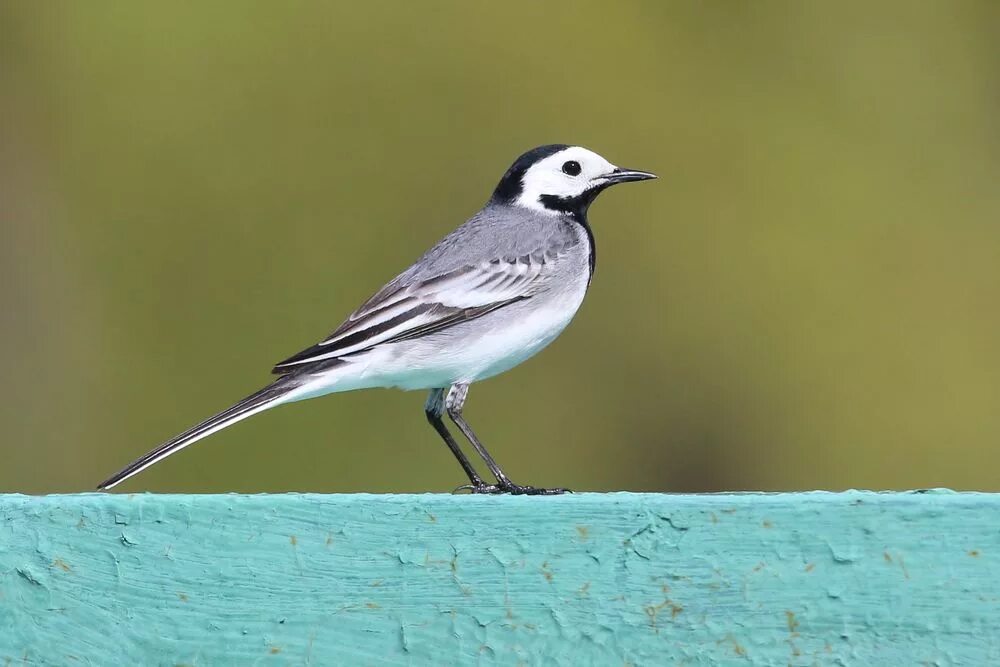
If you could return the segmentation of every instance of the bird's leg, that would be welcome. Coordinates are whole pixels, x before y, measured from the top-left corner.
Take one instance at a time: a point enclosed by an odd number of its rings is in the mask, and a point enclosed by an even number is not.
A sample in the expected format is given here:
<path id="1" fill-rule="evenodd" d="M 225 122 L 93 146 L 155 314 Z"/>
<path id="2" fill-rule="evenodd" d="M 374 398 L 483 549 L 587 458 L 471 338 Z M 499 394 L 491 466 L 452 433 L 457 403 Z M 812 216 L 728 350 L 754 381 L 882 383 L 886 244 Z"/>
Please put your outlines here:
<path id="1" fill-rule="evenodd" d="M 445 407 L 445 393 L 443 389 L 432 389 L 425 405 L 425 413 L 428 421 L 447 445 L 462 467 L 469 478 L 472 489 L 486 489 L 494 486 L 485 483 L 471 464 L 444 424 L 442 417 Z"/>
<path id="2" fill-rule="evenodd" d="M 471 489 L 472 493 L 510 493 L 516 495 L 556 495 L 565 493 L 568 489 L 558 488 L 550 489 L 519 485 L 512 482 L 502 470 L 490 454 L 478 439 L 461 413 L 468 393 L 468 384 L 453 384 L 444 398 L 444 406 L 449 416 L 479 454 L 497 480 L 497 484 L 477 487 L 474 482 Z"/>

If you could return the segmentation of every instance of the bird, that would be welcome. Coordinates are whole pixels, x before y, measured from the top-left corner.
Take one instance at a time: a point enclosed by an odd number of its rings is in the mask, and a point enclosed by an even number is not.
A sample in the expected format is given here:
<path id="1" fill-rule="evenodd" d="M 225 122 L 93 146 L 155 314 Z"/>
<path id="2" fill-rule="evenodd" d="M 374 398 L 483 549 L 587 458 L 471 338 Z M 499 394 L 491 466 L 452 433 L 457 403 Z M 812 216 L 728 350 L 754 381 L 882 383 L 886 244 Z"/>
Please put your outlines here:
<path id="1" fill-rule="evenodd" d="M 458 488 L 476 494 L 557 495 L 568 489 L 517 485 L 506 474 L 473 431 L 463 413 L 471 384 L 510 370 L 542 350 L 566 328 L 582 304 L 595 270 L 596 249 L 587 211 L 597 196 L 612 185 L 657 178 L 652 172 L 618 167 L 586 147 L 551 143 L 525 152 L 506 170 L 485 206 L 362 304 L 328 337 L 273 366 L 276 380 L 223 411 L 156 447 L 98 485 L 99 490 L 109 489 L 184 448 L 239 421 L 279 405 L 338 392 L 372 388 L 394 388 L 429 391 L 424 408 L 426 419 L 456 458 L 470 482 Z M 487 481 L 476 470 L 445 424 L 446 415 L 487 466 L 494 480 Z"/>

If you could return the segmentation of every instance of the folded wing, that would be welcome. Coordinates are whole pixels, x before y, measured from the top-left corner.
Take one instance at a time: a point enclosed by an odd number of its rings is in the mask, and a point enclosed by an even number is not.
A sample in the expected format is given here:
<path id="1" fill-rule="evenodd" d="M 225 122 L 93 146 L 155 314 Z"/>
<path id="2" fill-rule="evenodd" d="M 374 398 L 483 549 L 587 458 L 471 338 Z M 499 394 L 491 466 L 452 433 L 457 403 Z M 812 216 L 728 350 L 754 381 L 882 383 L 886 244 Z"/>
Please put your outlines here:
<path id="1" fill-rule="evenodd" d="M 541 252 L 511 257 L 465 266 L 422 280 L 408 282 L 397 278 L 350 315 L 344 323 L 325 340 L 277 364 L 273 370 L 277 374 L 287 373 L 304 365 L 358 353 L 378 345 L 396 342 L 430 334 L 479 317 L 510 304 L 531 297 L 541 285 L 555 257 Z"/>

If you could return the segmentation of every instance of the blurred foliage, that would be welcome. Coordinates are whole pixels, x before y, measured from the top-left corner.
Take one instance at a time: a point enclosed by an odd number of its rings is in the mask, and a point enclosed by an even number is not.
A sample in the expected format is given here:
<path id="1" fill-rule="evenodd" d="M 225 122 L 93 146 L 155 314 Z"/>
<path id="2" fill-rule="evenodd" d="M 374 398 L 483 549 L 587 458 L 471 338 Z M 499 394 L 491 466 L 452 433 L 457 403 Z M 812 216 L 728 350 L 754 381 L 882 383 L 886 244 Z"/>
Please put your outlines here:
<path id="1" fill-rule="evenodd" d="M 620 164 L 657 171 L 661 181 L 610 191 L 591 209 L 600 258 L 590 295 L 575 322 L 553 346 L 519 369 L 472 388 L 467 415 L 514 480 L 582 489 L 678 490 L 950 487 L 1000 490 L 1000 185 L 1000 2 L 668 3 L 650 2 L 522 3 L 4 3 L 0 9 L 0 335 L 6 359 L 0 414 L 4 432 L 0 490 L 32 492 L 86 490 L 136 456 L 265 383 L 271 364 L 324 336 L 357 304 L 480 206 L 509 162 L 524 149 L 550 141 L 584 144 Z M 211 437 L 125 484 L 128 491 L 447 491 L 464 481 L 461 470 L 423 419 L 423 394 L 381 390 L 337 395 L 279 408 Z"/>

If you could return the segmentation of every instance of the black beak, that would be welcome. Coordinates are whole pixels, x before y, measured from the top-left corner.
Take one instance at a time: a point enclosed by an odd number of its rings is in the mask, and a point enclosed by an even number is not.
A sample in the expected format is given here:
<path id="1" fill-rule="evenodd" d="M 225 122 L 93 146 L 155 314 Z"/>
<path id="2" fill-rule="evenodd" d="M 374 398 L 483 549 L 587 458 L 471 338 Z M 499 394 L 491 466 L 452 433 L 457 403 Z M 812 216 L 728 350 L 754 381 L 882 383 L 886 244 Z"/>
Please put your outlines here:
<path id="1" fill-rule="evenodd" d="M 619 168 L 615 168 L 613 171 L 603 176 L 607 184 L 615 184 L 627 182 L 648 180 L 658 178 L 655 174 L 649 172 L 637 170 Z"/>

